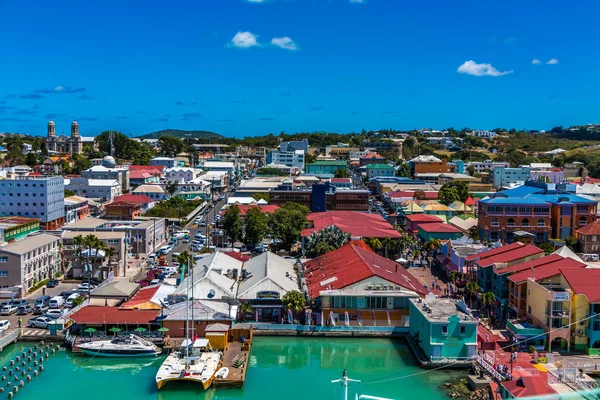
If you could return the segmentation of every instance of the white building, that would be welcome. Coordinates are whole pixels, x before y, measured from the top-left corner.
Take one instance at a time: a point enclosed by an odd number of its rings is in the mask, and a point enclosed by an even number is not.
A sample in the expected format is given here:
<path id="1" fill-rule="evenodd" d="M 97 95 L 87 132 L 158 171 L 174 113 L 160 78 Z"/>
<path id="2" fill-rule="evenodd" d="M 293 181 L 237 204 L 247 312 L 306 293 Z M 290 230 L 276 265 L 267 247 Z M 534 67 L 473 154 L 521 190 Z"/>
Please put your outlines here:
<path id="1" fill-rule="evenodd" d="M 204 169 L 211 172 L 215 172 L 222 171 L 230 173 L 232 173 L 235 168 L 235 163 L 233 162 L 217 161 L 206 161 L 203 165 Z"/>
<path id="2" fill-rule="evenodd" d="M 156 157 L 150 160 L 150 165 L 153 166 L 164 166 L 164 168 L 175 168 L 178 164 L 177 160 L 167 157 Z"/>
<path id="3" fill-rule="evenodd" d="M 244 263 L 243 268 L 242 279 L 239 284 L 237 298 L 241 300 L 251 300 L 263 298 L 262 294 L 268 292 L 270 296 L 281 299 L 287 292 L 300 289 L 296 272 L 294 270 L 294 262 L 268 251 L 258 256 L 252 258 Z"/>
<path id="4" fill-rule="evenodd" d="M 26 155 L 26 154 L 30 153 L 33 149 L 31 144 L 26 143 L 22 143 L 22 154 Z"/>
<path id="5" fill-rule="evenodd" d="M 130 188 L 130 172 L 128 167 L 124 167 L 116 166 L 114 158 L 108 156 L 103 159 L 102 165 L 93 166 L 87 170 L 81 171 L 81 177 L 91 179 L 99 180 L 103 179 L 114 180 L 118 180 L 121 185 L 122 192 L 128 192 Z"/>
<path id="6" fill-rule="evenodd" d="M 221 299 L 225 296 L 236 297 L 237 289 L 237 280 L 233 277 L 240 277 L 243 263 L 240 261 L 222 252 L 215 252 L 197 261 L 192 271 L 192 275 L 181 282 L 177 287 L 176 294 L 187 294 L 187 280 L 191 278 L 195 298 L 202 299 L 212 298 L 213 299 Z"/>
<path id="7" fill-rule="evenodd" d="M 168 168 L 164 170 L 165 177 L 168 181 L 172 181 L 180 183 L 185 183 L 193 180 L 201 174 L 203 170 L 187 167 L 177 167 L 173 168 Z"/>
<path id="8" fill-rule="evenodd" d="M 471 132 L 471 136 L 473 136 L 483 138 L 493 138 L 497 135 L 496 132 L 484 130 L 474 130 Z"/>
<path id="9" fill-rule="evenodd" d="M 285 165 L 289 167 L 295 167 L 304 170 L 305 162 L 305 154 L 304 150 L 295 150 L 291 152 L 284 152 L 277 150 L 271 151 L 271 163 L 276 164 L 281 164 Z"/>
<path id="10" fill-rule="evenodd" d="M 505 162 L 495 162 L 491 160 L 487 160 L 480 162 L 471 162 L 467 163 L 467 167 L 472 165 L 474 168 L 474 173 L 480 174 L 485 172 L 488 170 L 493 171 L 494 168 L 498 167 L 502 167 L 509 168 L 511 163 Z"/>
<path id="11" fill-rule="evenodd" d="M 145 195 L 151 198 L 156 201 L 165 200 L 169 198 L 169 194 L 159 185 L 153 184 L 145 184 L 139 186 L 133 190 L 133 194 Z"/>
<path id="12" fill-rule="evenodd" d="M 27 217 L 40 218 L 41 222 L 41 228 L 51 230 L 57 229 L 64 224 L 64 181 L 62 177 L 57 176 L 49 177 L 27 176 L 16 176 L 12 179 L 0 179 L 0 216 L 22 216 Z"/>
<path id="13" fill-rule="evenodd" d="M 121 185 L 118 180 L 110 179 L 99 179 L 77 178 L 73 178 L 71 179 L 65 179 L 65 188 L 73 191 L 76 195 L 110 202 L 116 197 L 122 195 Z"/>

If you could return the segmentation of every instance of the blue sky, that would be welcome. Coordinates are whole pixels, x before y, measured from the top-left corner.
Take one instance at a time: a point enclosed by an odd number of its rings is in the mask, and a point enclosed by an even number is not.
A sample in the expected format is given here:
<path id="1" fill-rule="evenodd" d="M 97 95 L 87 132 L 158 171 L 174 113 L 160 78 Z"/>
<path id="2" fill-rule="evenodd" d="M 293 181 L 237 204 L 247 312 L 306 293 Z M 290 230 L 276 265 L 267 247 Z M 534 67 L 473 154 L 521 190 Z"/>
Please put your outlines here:
<path id="1" fill-rule="evenodd" d="M 555 126 L 600 122 L 600 38 L 592 18 L 600 12 L 600 1 L 580 0 L 574 2 L 534 0 L 477 1 L 417 0 L 209 0 L 145 1 L 1 0 L 0 5 L 0 131 L 44 134 L 49 117 L 56 121 L 58 133 L 69 131 L 70 120 L 79 120 L 82 134 L 91 135 L 111 128 L 136 135 L 167 128 L 209 130 L 236 137 L 273 133 L 323 130 L 345 132 L 385 128 L 482 128 L 509 127 L 545 129 Z"/>

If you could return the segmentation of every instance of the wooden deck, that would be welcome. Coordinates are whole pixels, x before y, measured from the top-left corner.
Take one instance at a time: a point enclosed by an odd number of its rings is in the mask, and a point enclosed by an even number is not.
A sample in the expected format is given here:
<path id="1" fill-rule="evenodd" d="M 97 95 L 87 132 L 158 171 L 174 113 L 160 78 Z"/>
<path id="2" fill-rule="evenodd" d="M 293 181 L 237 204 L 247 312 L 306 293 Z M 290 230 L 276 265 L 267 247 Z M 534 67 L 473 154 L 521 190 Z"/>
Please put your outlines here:
<path id="1" fill-rule="evenodd" d="M 220 367 L 226 367 L 230 370 L 227 378 L 223 379 L 214 378 L 213 385 L 217 388 L 239 388 L 243 387 L 245 381 L 248 365 L 248 359 L 250 354 L 251 340 L 246 339 L 243 350 L 242 345 L 239 341 L 228 343 L 224 351 L 222 361 Z M 245 360 L 241 368 L 236 368 L 233 366 L 235 360 L 241 358 Z"/>

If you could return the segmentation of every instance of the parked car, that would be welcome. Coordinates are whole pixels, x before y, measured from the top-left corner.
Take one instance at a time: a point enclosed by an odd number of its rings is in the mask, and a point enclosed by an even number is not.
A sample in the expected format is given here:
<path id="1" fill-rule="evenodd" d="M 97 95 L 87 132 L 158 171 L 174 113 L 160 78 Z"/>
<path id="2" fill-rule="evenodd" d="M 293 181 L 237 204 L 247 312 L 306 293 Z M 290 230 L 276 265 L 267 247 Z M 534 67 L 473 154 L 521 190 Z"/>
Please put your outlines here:
<path id="1" fill-rule="evenodd" d="M 86 282 L 85 282 L 81 284 L 76 288 L 79 290 L 90 290 L 90 291 L 96 288 L 97 286 L 90 284 Z M 69 296 L 70 297 L 72 294 Z"/>
<path id="2" fill-rule="evenodd" d="M 28 326 L 36 328 L 47 329 L 48 325 L 52 320 L 48 317 L 44 316 L 40 316 L 30 319 L 28 322 Z"/>
<path id="3" fill-rule="evenodd" d="M 35 307 L 39 305 L 49 305 L 49 302 L 51 298 L 50 296 L 44 295 L 46 296 L 41 296 L 35 301 L 34 306 Z"/>
<path id="4" fill-rule="evenodd" d="M 62 311 L 58 309 L 51 309 L 53 310 L 48 310 L 44 315 L 54 320 L 63 317 L 64 315 L 63 311 Z"/>
<path id="5" fill-rule="evenodd" d="M 5 305 L 7 306 L 2 306 L 2 308 L 0 310 L 0 315 L 11 315 L 17 313 L 18 309 L 16 306 L 12 305 Z"/>
<path id="6" fill-rule="evenodd" d="M 71 290 L 64 291 L 59 294 L 59 296 L 63 297 L 63 299 L 65 299 L 67 298 L 72 294 L 78 291 L 76 290 L 78 289 L 69 289 Z M 48 304 L 49 306 L 49 303 Z"/>
<path id="7" fill-rule="evenodd" d="M 42 304 L 34 306 L 33 310 L 33 314 L 37 315 L 41 315 L 45 313 L 49 310 L 49 306 L 45 304 Z"/>
<path id="8" fill-rule="evenodd" d="M 188 243 L 190 242 L 190 238 L 187 234 L 185 237 L 184 235 L 183 242 L 184 243 Z"/>
<path id="9" fill-rule="evenodd" d="M 201 220 L 201 218 L 197 218 L 195 219 L 194 219 L 193 223 L 197 225 L 200 224 Z"/>
<path id="10" fill-rule="evenodd" d="M 59 285 L 60 281 L 56 280 L 50 280 L 46 285 L 47 288 L 53 288 Z"/>
<path id="11" fill-rule="evenodd" d="M 204 220 L 203 219 L 199 225 L 201 227 L 205 227 L 206 225 L 206 221 Z"/>
<path id="12" fill-rule="evenodd" d="M 31 305 L 27 304 L 26 305 L 22 305 L 18 307 L 17 315 L 26 315 L 32 312 L 32 308 Z"/>
<path id="13" fill-rule="evenodd" d="M 3 307 L 9 305 L 13 305 L 15 300 L 13 299 L 9 300 L 7 300 L 0 303 L 0 307 Z"/>
<path id="14" fill-rule="evenodd" d="M 14 306 L 18 307 L 22 305 L 30 305 L 29 301 L 24 299 L 19 299 L 21 300 L 15 300 L 13 304 Z"/>
<path id="15" fill-rule="evenodd" d="M 172 259 L 176 259 L 180 254 L 179 252 L 176 252 L 172 253 Z"/>
<path id="16" fill-rule="evenodd" d="M 55 309 L 62 307 L 64 304 L 64 298 L 61 296 L 54 296 L 50 301 L 50 305 L 49 303 L 50 308 Z"/>
<path id="17" fill-rule="evenodd" d="M 65 303 L 65 307 L 70 308 L 72 308 L 74 304 L 74 301 L 81 296 L 79 293 L 74 293 L 67 299 Z"/>
<path id="18" fill-rule="evenodd" d="M 0 332 L 3 332 L 9 329 L 10 329 L 11 326 L 10 321 L 6 320 L 0 320 Z"/>

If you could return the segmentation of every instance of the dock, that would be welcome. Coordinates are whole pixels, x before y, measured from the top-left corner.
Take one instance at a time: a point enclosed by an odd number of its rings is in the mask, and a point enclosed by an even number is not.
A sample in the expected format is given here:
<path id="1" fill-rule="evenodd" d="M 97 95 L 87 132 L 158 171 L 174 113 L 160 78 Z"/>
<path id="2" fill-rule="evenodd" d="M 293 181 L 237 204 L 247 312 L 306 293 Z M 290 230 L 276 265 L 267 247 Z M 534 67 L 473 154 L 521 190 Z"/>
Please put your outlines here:
<path id="1" fill-rule="evenodd" d="M 253 334 L 252 327 L 248 328 L 233 328 L 228 333 L 228 342 L 223 352 L 222 360 L 219 367 L 226 367 L 230 370 L 227 377 L 223 379 L 217 378 L 213 381 L 213 385 L 217 388 L 242 388 L 245 382 L 252 342 L 252 336 Z M 241 338 L 243 337 L 244 339 L 243 344 Z"/>

